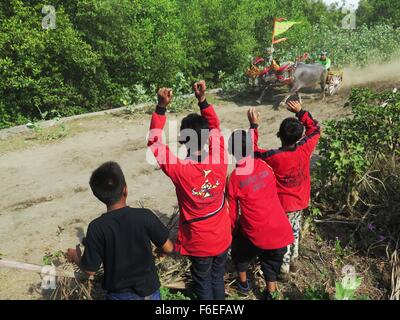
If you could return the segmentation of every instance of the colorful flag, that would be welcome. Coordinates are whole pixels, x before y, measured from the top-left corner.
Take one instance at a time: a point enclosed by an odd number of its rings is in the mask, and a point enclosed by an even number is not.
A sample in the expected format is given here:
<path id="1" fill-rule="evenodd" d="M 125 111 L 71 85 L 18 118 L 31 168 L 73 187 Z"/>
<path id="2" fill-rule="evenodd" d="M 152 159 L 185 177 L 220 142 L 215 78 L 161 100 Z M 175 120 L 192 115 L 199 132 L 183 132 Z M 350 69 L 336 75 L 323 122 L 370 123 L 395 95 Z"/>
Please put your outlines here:
<path id="1" fill-rule="evenodd" d="M 286 19 L 282 18 L 275 18 L 274 21 L 274 28 L 272 42 L 274 44 L 276 44 L 287 40 L 287 38 L 284 38 L 275 40 L 275 36 L 276 37 L 284 33 L 290 29 L 293 26 L 302 22 L 290 21 L 283 21 Z"/>

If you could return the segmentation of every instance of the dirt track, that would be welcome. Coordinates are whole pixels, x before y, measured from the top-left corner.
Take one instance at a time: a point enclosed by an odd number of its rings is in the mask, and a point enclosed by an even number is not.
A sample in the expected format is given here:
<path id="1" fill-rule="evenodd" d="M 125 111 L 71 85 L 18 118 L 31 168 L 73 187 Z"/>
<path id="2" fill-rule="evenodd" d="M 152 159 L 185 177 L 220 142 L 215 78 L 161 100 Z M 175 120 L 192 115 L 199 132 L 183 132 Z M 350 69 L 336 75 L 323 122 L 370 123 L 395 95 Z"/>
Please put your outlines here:
<path id="1" fill-rule="evenodd" d="M 68 124 L 70 132 L 65 138 L 55 142 L 32 142 L 26 138 L 16 147 L 10 148 L 5 144 L 0 144 L 0 178 L 2 182 L 0 186 L 0 252 L 3 258 L 41 265 L 43 256 L 46 251 L 55 252 L 75 245 L 84 233 L 88 222 L 103 212 L 104 208 L 93 196 L 88 188 L 88 180 L 93 169 L 104 161 L 113 160 L 120 163 L 125 173 L 129 189 L 129 204 L 136 207 L 141 200 L 145 206 L 157 211 L 162 216 L 171 214 L 176 204 L 176 198 L 172 184 L 158 168 L 146 162 L 146 137 L 150 116 L 146 115 L 138 115 L 130 118 L 108 115 L 99 117 L 78 120 Z M 0 299 L 40 299 L 40 293 L 35 289 L 40 282 L 40 276 L 23 271 L 2 270 L 0 272 Z M 291 114 L 284 109 L 273 110 L 272 105 L 267 104 L 258 107 L 263 117 L 261 129 L 261 146 L 276 147 L 279 142 L 275 134 L 281 121 Z M 351 112 L 343 106 L 347 94 L 343 94 L 339 97 L 327 98 L 326 102 L 304 100 L 304 106 L 319 121 L 343 117 Z M 228 129 L 247 128 L 246 112 L 248 107 L 248 102 L 235 103 L 223 100 L 216 108 L 223 127 Z M 169 115 L 170 120 L 180 118 L 174 115 Z"/>

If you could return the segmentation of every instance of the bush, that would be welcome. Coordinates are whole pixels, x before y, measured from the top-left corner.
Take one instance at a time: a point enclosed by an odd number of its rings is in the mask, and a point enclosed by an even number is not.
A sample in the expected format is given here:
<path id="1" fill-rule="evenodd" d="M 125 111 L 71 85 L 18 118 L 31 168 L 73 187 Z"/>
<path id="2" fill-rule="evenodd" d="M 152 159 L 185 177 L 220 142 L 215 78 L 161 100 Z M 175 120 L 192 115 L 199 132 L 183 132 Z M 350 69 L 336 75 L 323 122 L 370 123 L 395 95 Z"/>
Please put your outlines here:
<path id="1" fill-rule="evenodd" d="M 22 124 L 29 120 L 40 119 L 40 114 L 56 108 L 62 116 L 70 115 L 80 111 L 97 109 L 104 101 L 99 93 L 104 81 L 93 80 L 101 75 L 101 66 L 99 56 L 93 52 L 90 46 L 81 40 L 68 18 L 61 9 L 58 13 L 58 30 L 45 31 L 41 27 L 41 6 L 25 6 L 22 1 L 13 0 L 9 6 L 10 14 L 0 21 L 0 108 L 6 110 L 1 113 L 0 128 L 13 124 Z"/>
<path id="2" fill-rule="evenodd" d="M 190 298 L 186 296 L 178 290 L 176 293 L 172 293 L 168 288 L 162 287 L 160 288 L 161 298 L 163 300 L 190 300 Z"/>
<path id="3" fill-rule="evenodd" d="M 219 71 L 219 81 L 224 94 L 228 94 L 227 95 L 245 91 L 250 87 L 249 80 L 242 71 L 237 71 L 232 75 L 227 75 L 223 72 Z"/>
<path id="4" fill-rule="evenodd" d="M 354 116 L 340 121 L 328 121 L 325 125 L 324 133 L 319 145 L 319 151 L 321 158 L 318 162 L 314 178 L 315 182 L 316 203 L 325 213 L 332 212 L 348 213 L 356 217 L 364 216 L 359 225 L 361 242 L 366 248 L 372 243 L 384 243 L 393 245 L 397 242 L 400 231 L 400 215 L 398 209 L 400 205 L 400 168 L 398 164 L 400 159 L 400 93 L 389 91 L 380 93 L 367 89 L 353 89 L 350 98 L 350 104 L 353 110 Z"/>
<path id="5" fill-rule="evenodd" d="M 293 61 L 295 57 L 307 52 L 311 54 L 313 59 L 316 59 L 320 51 L 324 50 L 328 51 L 334 66 L 340 68 L 349 65 L 361 67 L 371 64 L 381 63 L 389 61 L 400 53 L 400 30 L 388 25 L 377 25 L 369 28 L 364 25 L 358 26 L 356 30 L 346 30 L 334 25 L 321 25 L 309 26 L 305 25 L 301 28 L 297 26 L 288 32 L 289 41 L 285 42 L 278 47 L 276 55 L 282 61 Z"/>

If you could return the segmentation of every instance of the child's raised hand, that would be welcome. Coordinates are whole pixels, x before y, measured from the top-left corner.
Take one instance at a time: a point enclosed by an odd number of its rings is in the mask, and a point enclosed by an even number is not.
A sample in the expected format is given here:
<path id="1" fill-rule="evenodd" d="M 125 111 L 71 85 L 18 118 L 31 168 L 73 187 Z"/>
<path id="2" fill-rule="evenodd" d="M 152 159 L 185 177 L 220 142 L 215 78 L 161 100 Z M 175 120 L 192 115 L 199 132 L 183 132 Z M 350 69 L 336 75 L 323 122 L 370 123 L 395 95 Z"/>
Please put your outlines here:
<path id="1" fill-rule="evenodd" d="M 247 113 L 250 124 L 259 124 L 260 118 L 261 117 L 260 112 L 257 111 L 256 108 L 253 107 L 249 109 Z"/>
<path id="2" fill-rule="evenodd" d="M 205 101 L 206 99 L 205 95 L 207 87 L 206 86 L 206 82 L 203 80 L 200 81 L 195 83 L 194 85 L 194 89 L 195 95 L 198 100 L 200 103 Z"/>
<path id="3" fill-rule="evenodd" d="M 287 102 L 287 109 L 292 112 L 297 114 L 297 113 L 301 111 L 302 109 L 301 103 L 298 101 L 291 101 Z"/>
<path id="4" fill-rule="evenodd" d="M 168 88 L 160 88 L 158 92 L 158 106 L 162 108 L 166 108 L 172 101 L 173 97 L 173 93 L 172 89 Z"/>

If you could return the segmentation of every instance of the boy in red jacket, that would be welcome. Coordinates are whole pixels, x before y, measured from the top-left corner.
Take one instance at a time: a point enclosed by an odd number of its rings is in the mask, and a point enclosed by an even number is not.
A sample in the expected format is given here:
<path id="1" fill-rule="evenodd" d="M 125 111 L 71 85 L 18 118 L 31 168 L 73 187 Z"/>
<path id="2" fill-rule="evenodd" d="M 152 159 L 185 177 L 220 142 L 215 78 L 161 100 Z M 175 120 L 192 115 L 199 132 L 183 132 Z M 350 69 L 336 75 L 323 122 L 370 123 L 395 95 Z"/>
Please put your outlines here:
<path id="1" fill-rule="evenodd" d="M 274 150 L 265 150 L 258 148 L 258 125 L 252 122 L 250 127 L 254 128 L 254 145 L 256 157 L 263 159 L 265 162 L 271 166 L 277 179 L 278 196 L 286 213 L 292 225 L 295 241 L 293 245 L 289 246 L 282 267 L 282 273 L 296 272 L 296 260 L 298 256 L 301 220 L 303 210 L 308 207 L 310 198 L 310 162 L 312 154 L 320 138 L 320 128 L 318 122 L 313 119 L 310 113 L 304 110 L 299 102 L 291 100 L 288 104 L 288 110 L 294 113 L 297 118 L 287 118 L 282 122 L 278 135 L 282 143 L 282 147 Z M 256 113 L 254 108 L 249 112 Z M 305 126 L 305 137 L 303 137 L 304 128 Z"/>
<path id="2" fill-rule="evenodd" d="M 180 210 L 178 237 L 176 243 L 176 250 L 182 254 L 188 256 L 192 263 L 191 272 L 197 297 L 202 300 L 221 300 L 225 299 L 224 280 L 225 266 L 228 249 L 231 243 L 231 233 L 228 209 L 225 203 L 224 194 L 227 172 L 227 156 L 224 144 L 224 139 L 220 131 L 219 120 L 212 105 L 208 103 L 205 96 L 206 86 L 205 81 L 201 81 L 194 86 L 195 95 L 199 102 L 201 114 L 190 114 L 181 121 L 179 142 L 187 147 L 187 157 L 183 160 L 176 157 L 162 141 L 162 133 L 166 120 L 166 109 L 172 100 L 172 90 L 164 88 L 158 91 L 158 105 L 152 117 L 148 144 L 161 168 L 174 184 Z M 205 150 L 206 142 L 210 146 Z"/>
<path id="3" fill-rule="evenodd" d="M 232 246 L 232 257 L 238 271 L 238 289 L 243 293 L 248 293 L 250 287 L 246 272 L 250 263 L 255 257 L 259 259 L 267 287 L 264 293 L 264 299 L 269 300 L 273 299 L 272 295 L 277 289 L 276 281 L 280 271 L 284 256 L 287 250 L 287 246 L 293 243 L 294 239 L 291 226 L 283 209 L 277 194 L 276 179 L 273 171 L 270 166 L 260 159 L 255 159 L 252 147 L 251 134 L 242 130 L 238 130 L 233 133 L 230 139 L 229 147 L 237 162 L 236 168 L 231 174 L 228 187 L 229 208 L 231 220 L 232 230 L 237 226 Z M 252 119 L 255 124 L 257 119 Z M 239 207 L 241 215 L 239 219 Z"/>

